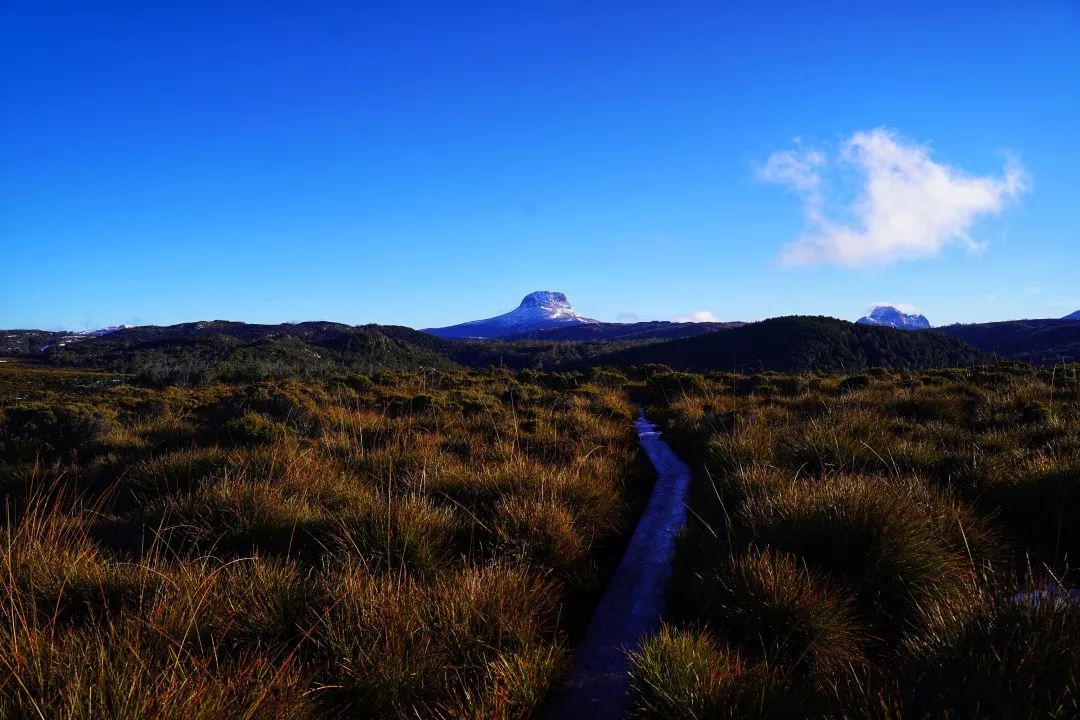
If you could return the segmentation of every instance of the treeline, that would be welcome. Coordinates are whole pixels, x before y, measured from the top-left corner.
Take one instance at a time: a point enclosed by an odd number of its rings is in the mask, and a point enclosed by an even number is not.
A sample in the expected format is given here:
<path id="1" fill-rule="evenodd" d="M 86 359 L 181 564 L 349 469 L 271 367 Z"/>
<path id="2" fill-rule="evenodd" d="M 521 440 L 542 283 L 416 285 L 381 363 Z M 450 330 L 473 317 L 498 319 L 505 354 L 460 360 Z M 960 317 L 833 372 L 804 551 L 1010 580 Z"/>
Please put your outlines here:
<path id="1" fill-rule="evenodd" d="M 309 380 L 383 371 L 414 370 L 420 368 L 453 369 L 457 365 L 446 357 L 373 332 L 359 331 L 336 342 L 309 343 L 295 337 L 277 337 L 243 340 L 224 335 L 209 335 L 150 342 L 132 345 L 120 342 L 86 342 L 48 352 L 44 357 L 48 363 L 56 366 L 98 368 L 127 374 L 138 384 L 156 387 L 168 385 L 191 387 L 218 382 L 248 382 L 276 379 Z"/>
<path id="2" fill-rule="evenodd" d="M 762 372 L 852 372 L 871 367 L 918 370 L 970 366 L 991 361 L 994 355 L 941 332 L 904 332 L 889 328 L 862 326 L 820 316 L 780 318 L 676 340 L 647 339 L 570 341 L 535 340 L 491 341 L 447 340 L 404 327 L 371 325 L 357 327 L 330 323 L 255 325 L 219 321 L 172 326 L 134 328 L 21 354 L 27 358 L 61 367 L 97 368 L 128 374 L 136 383 L 152 386 L 196 386 L 219 382 L 241 382 L 291 378 L 305 380 L 345 377 L 349 374 L 412 370 L 496 367 L 545 370 L 582 370 L 596 366 L 630 367 L 661 363 L 678 370 Z"/>
<path id="3" fill-rule="evenodd" d="M 515 370 L 527 369 L 548 370 L 588 363 L 604 355 L 640 345 L 644 342 L 449 341 L 406 328 L 383 326 L 324 328 L 315 333 L 260 334 L 239 323 L 237 328 L 217 324 L 209 334 L 194 326 L 187 337 L 174 332 L 147 332 L 140 328 L 100 338 L 92 339 L 22 355 L 58 367 L 96 368 L 129 375 L 134 383 L 158 388 L 167 385 L 194 387 L 219 382 L 249 382 L 278 379 L 307 380 L 341 378 L 358 373 L 409 371 L 427 368 L 446 370 L 464 367 L 504 367 Z"/>
<path id="4" fill-rule="evenodd" d="M 605 362 L 622 366 L 661 363 L 677 369 L 702 371 L 717 370 L 800 372 L 810 371 L 849 372 L 874 367 L 917 370 L 969 366 L 990 361 L 991 355 L 959 340 L 936 332 L 906 332 L 890 328 L 858 325 L 830 318 L 793 316 L 771 319 L 716 333 L 622 351 L 605 358 Z"/>

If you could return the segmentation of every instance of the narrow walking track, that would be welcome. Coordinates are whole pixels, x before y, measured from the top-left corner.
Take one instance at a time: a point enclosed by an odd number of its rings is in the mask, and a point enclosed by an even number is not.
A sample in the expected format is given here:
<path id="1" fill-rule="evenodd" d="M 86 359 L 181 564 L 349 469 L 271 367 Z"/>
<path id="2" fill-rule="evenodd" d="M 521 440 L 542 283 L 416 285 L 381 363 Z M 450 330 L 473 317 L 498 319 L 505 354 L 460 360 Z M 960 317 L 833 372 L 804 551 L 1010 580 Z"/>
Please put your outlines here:
<path id="1" fill-rule="evenodd" d="M 686 521 L 690 470 L 661 438 L 658 429 L 642 415 L 635 422 L 641 445 L 658 474 L 653 490 L 617 569 L 596 610 L 563 685 L 539 715 L 546 720 L 619 720 L 628 712 L 629 662 L 626 651 L 637 649 L 642 638 L 659 628 L 675 547 L 675 537 Z"/>

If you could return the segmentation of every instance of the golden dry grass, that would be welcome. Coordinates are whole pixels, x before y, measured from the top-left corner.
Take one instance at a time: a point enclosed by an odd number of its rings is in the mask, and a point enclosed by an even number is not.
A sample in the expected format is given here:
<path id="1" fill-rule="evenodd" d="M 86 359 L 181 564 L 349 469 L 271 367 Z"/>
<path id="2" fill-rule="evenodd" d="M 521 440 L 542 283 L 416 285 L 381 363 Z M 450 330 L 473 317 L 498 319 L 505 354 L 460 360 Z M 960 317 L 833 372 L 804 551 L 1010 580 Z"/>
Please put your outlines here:
<path id="1" fill-rule="evenodd" d="M 0 421 L 0 479 L 7 497 L 0 585 L 0 717 L 81 718 L 279 718 L 367 717 L 514 718 L 530 716 L 563 671 L 571 636 L 601 586 L 611 558 L 649 483 L 639 468 L 629 402 L 621 388 L 565 378 L 501 372 L 389 374 L 323 383 L 281 382 L 184 390 L 82 385 L 78 375 L 5 368 L 4 386 L 21 388 Z"/>

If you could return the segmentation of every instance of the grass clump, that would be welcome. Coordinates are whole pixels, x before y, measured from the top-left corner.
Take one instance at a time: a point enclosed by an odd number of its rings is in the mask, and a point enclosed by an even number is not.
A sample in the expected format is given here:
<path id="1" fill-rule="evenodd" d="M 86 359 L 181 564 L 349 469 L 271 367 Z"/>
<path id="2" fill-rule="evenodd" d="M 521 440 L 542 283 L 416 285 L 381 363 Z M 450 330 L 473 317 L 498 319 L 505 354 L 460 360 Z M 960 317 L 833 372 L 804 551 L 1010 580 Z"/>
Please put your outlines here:
<path id="1" fill-rule="evenodd" d="M 852 610 L 851 603 L 841 592 L 816 578 L 789 555 L 768 551 L 737 556 L 704 578 L 703 620 L 757 658 L 769 660 L 773 666 L 793 674 L 806 674 L 823 681 L 851 670 L 865 661 L 862 629 Z"/>
<path id="2" fill-rule="evenodd" d="M 766 665 L 748 662 L 736 652 L 721 645 L 708 634 L 700 631 L 679 630 L 666 625 L 659 633 L 646 641 L 639 652 L 633 656 L 632 687 L 638 717 L 659 720 L 669 718 L 689 718 L 695 720 L 715 720 L 749 718 L 775 718 L 792 717 L 799 706 L 798 700 L 790 696 L 788 689 Z"/>
<path id="3" fill-rule="evenodd" d="M 1074 718 L 1080 709 L 1080 605 L 1051 595 L 1021 599 L 998 594 L 970 597 L 965 604 L 939 609 L 929 619 L 927 631 L 910 641 L 906 649 L 914 660 L 905 680 L 906 708 L 921 716 L 951 713 L 958 717 Z"/>

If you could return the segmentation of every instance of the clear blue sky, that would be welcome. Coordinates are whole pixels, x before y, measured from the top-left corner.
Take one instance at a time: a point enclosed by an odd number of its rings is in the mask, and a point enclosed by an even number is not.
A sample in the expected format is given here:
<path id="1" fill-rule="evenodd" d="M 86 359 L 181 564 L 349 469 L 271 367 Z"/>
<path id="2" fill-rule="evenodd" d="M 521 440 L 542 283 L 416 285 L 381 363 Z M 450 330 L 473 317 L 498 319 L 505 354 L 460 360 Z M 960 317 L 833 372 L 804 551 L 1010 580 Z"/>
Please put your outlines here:
<path id="1" fill-rule="evenodd" d="M 563 290 L 581 313 L 602 319 L 669 319 L 703 310 L 725 320 L 810 312 L 854 319 L 879 300 L 914 304 L 936 323 L 1055 316 L 1080 309 L 1080 6 L 1076 2 L 784 3 L 648 2 L 367 3 L 95 2 L 6 1 L 0 9 L 0 140 L 0 327 L 84 328 L 119 323 L 164 323 L 217 318 L 270 322 L 311 319 L 437 326 L 507 311 L 532 289 Z M 896 229 L 946 233 L 939 254 L 858 264 L 784 262 L 786 247 L 815 232 L 810 194 L 762 170 L 776 153 L 820 153 L 829 222 L 860 231 L 859 189 L 871 186 L 852 159 L 851 138 L 876 129 L 933 163 L 913 193 L 886 187 L 871 211 L 884 213 L 865 242 Z M 1002 184 L 1013 166 L 1023 169 L 1022 185 L 967 205 L 959 193 L 940 201 L 933 168 Z M 956 224 L 935 210 L 941 201 L 961 214 Z"/>

